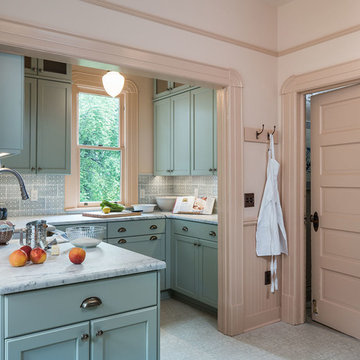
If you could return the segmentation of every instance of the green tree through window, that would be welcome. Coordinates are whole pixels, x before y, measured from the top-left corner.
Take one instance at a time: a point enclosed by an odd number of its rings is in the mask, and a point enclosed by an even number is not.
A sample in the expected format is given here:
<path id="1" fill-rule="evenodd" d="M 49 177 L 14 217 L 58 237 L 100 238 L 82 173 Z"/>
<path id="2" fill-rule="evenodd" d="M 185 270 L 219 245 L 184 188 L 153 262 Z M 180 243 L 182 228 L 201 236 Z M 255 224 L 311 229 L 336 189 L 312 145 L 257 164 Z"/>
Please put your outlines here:
<path id="1" fill-rule="evenodd" d="M 120 138 L 120 103 L 119 98 L 115 98 L 89 93 L 79 93 L 78 101 L 79 127 L 79 135 L 78 142 L 80 150 L 80 202 L 99 202 L 105 199 L 112 201 L 121 201 L 121 161 Z"/>

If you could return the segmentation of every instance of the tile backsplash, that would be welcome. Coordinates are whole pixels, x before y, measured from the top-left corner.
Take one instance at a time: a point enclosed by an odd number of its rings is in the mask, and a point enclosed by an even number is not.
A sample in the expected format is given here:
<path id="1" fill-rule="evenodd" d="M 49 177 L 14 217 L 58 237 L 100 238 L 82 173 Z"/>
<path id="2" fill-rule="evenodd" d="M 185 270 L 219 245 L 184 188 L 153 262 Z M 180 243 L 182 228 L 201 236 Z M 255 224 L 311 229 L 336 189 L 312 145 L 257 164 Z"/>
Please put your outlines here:
<path id="1" fill-rule="evenodd" d="M 147 175 L 139 175 L 139 181 L 138 185 L 139 191 L 139 203 L 151 203 L 156 204 L 156 196 L 175 195 L 181 196 L 184 195 L 193 195 L 197 188 L 198 190 L 198 195 L 201 196 L 205 195 L 217 197 L 218 192 L 217 183 L 217 176 L 175 176 L 171 177 Z M 214 211 L 216 213 L 216 202 Z M 141 196 L 143 192 L 146 196 Z"/>
<path id="2" fill-rule="evenodd" d="M 44 215 L 52 215 L 64 213 L 64 190 L 65 180 L 64 175 L 46 175 L 24 174 L 23 178 L 30 197 L 32 190 L 38 190 L 38 201 L 24 200 L 21 199 L 19 185 L 14 175 L 1 175 L 0 182 L 0 204 L 3 204 L 8 210 L 8 217 L 19 216 Z"/>
<path id="3" fill-rule="evenodd" d="M 65 176 L 61 175 L 24 174 L 23 176 L 27 191 L 31 197 L 32 190 L 38 190 L 38 201 L 25 200 L 21 200 L 19 185 L 15 177 L 12 175 L 3 174 L 0 179 L 0 204 L 7 208 L 9 217 L 20 216 L 43 215 L 54 215 L 64 213 Z M 139 175 L 138 181 L 139 197 L 138 203 L 156 203 L 156 196 L 175 195 L 194 195 L 195 189 L 198 189 L 199 196 L 206 195 L 217 197 L 217 176 L 181 176 L 167 177 L 148 175 Z M 146 196 L 141 196 L 143 191 Z M 216 213 L 216 202 L 214 211 Z"/>

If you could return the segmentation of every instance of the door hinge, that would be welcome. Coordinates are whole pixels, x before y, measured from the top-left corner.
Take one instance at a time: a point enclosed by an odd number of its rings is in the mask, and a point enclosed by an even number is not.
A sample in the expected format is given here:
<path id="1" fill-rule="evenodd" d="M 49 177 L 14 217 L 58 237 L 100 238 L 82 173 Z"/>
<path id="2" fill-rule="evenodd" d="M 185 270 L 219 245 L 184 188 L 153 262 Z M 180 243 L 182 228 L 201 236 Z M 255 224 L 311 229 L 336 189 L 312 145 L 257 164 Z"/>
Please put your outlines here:
<path id="1" fill-rule="evenodd" d="M 317 300 L 315 299 L 313 299 L 312 302 L 312 311 L 314 314 L 318 314 Z"/>

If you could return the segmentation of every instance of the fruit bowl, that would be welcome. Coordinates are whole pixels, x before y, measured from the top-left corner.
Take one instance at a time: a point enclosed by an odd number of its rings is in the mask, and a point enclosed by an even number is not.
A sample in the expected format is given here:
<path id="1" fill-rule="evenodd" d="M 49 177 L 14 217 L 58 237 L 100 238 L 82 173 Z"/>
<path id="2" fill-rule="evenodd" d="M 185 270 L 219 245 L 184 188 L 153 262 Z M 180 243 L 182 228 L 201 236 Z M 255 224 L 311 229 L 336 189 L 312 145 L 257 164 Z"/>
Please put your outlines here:
<path id="1" fill-rule="evenodd" d="M 106 230 L 105 226 L 75 226 L 73 227 L 66 228 L 66 233 L 69 239 L 71 244 L 77 247 L 86 248 L 90 248 L 95 247 L 102 242 L 104 238 Z"/>

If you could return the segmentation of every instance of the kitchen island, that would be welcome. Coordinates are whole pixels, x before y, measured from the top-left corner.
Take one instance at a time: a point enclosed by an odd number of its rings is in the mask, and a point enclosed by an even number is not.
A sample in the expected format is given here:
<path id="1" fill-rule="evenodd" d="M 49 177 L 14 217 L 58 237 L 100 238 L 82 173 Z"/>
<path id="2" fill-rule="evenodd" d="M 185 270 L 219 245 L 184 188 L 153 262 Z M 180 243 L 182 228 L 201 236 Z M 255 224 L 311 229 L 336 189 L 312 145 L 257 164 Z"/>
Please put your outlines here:
<path id="1" fill-rule="evenodd" d="M 3 275 L 0 280 L 0 294 L 1 324 L 0 333 L 1 347 L 0 360 L 49 360 L 89 360 L 116 359 L 139 360 L 152 360 L 159 359 L 159 304 L 160 298 L 159 271 L 165 267 L 165 262 L 104 243 L 93 249 L 88 249 L 85 261 L 80 265 L 73 265 L 68 258 L 68 252 L 72 246 L 68 244 L 60 244 L 60 256 L 48 256 L 46 263 L 39 265 L 29 264 L 19 268 L 11 267 L 7 259 L 9 254 L 18 247 L 18 242 L 13 242 L 0 248 L 0 269 Z"/>

